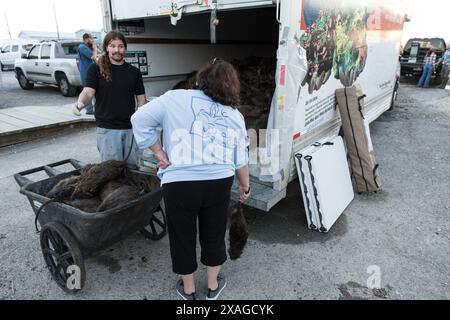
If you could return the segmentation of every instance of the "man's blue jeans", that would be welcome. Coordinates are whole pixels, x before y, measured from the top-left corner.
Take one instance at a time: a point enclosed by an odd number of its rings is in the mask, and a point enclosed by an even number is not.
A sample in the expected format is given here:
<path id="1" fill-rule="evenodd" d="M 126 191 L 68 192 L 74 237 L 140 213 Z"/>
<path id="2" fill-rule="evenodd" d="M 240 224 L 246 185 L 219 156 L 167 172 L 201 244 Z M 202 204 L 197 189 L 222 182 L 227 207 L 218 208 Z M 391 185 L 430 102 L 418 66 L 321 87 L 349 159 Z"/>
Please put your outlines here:
<path id="1" fill-rule="evenodd" d="M 418 83 L 418 86 L 427 88 L 429 85 L 431 77 L 433 70 L 433 66 L 430 64 L 428 64 L 424 66 L 424 69 L 421 77 Z"/>
<path id="2" fill-rule="evenodd" d="M 114 160 L 123 161 L 128 154 L 130 150 L 130 145 L 133 140 L 133 145 L 132 150 L 128 159 L 127 163 L 133 165 L 139 165 L 139 150 L 133 138 L 133 133 L 132 129 L 125 130 L 113 129 L 108 129 L 97 127 L 96 134 L 97 132 L 97 147 L 101 157 L 101 161 Z"/>
<path id="3" fill-rule="evenodd" d="M 94 113 L 95 97 L 93 97 L 86 106 L 86 113 L 94 114 L 92 113 Z"/>
<path id="4" fill-rule="evenodd" d="M 88 103 L 85 107 L 86 109 L 86 113 L 90 114 L 94 114 L 95 97 L 95 95 Z M 83 84 L 86 83 L 82 80 L 84 79 L 81 79 Z"/>

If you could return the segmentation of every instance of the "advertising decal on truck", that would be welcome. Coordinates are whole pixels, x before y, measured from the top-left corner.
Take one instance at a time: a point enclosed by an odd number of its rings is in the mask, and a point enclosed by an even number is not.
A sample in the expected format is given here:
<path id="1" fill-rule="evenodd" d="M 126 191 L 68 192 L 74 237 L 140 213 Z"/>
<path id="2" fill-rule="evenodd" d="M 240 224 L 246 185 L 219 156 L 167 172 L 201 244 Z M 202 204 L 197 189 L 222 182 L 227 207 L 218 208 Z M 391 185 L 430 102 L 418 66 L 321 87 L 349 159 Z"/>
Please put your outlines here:
<path id="1" fill-rule="evenodd" d="M 299 132 L 305 132 L 313 129 L 329 121 L 336 116 L 334 92 L 336 88 L 350 86 L 361 83 L 369 101 L 392 89 L 394 82 L 392 75 L 395 67 L 396 60 L 383 61 L 387 51 L 399 51 L 399 39 L 403 25 L 403 17 L 387 8 L 376 5 L 368 5 L 366 1 L 352 2 L 349 6 L 347 1 L 330 1 L 304 0 L 302 6 L 299 41 L 301 47 L 306 51 L 307 65 L 307 74 L 299 86 L 300 93 L 298 102 L 297 123 Z"/>

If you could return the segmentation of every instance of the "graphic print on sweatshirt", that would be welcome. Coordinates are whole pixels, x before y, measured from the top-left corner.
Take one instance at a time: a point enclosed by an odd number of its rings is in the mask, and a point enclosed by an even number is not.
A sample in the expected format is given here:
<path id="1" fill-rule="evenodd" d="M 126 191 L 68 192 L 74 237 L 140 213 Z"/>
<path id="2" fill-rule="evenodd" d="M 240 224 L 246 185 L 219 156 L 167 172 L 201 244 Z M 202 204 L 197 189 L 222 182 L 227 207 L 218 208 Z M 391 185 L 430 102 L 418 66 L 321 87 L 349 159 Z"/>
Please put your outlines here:
<path id="1" fill-rule="evenodd" d="M 191 125 L 190 132 L 194 137 L 194 139 L 201 137 L 202 145 L 202 158 L 208 163 L 227 163 L 231 161 L 233 150 L 235 143 L 235 135 L 233 130 L 229 129 L 227 111 L 217 103 L 207 99 L 196 97 L 192 97 L 191 104 L 191 109 L 193 113 L 194 119 Z"/>

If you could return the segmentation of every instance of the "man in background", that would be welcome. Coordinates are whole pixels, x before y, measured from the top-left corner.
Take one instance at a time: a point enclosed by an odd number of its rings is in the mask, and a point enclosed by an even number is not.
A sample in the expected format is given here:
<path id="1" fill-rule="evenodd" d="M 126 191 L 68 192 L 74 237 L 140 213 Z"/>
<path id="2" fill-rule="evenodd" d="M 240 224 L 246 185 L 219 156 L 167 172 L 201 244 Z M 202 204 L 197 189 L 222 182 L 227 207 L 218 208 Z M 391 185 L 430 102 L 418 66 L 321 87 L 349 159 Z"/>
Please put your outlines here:
<path id="1" fill-rule="evenodd" d="M 92 64 L 96 63 L 97 57 L 97 52 L 95 43 L 91 35 L 87 33 L 83 34 L 83 43 L 79 46 L 78 50 L 78 54 L 80 74 L 81 81 L 84 87 L 85 85 L 86 77 L 88 69 Z M 86 114 L 90 115 L 94 115 L 93 98 L 86 106 Z"/>

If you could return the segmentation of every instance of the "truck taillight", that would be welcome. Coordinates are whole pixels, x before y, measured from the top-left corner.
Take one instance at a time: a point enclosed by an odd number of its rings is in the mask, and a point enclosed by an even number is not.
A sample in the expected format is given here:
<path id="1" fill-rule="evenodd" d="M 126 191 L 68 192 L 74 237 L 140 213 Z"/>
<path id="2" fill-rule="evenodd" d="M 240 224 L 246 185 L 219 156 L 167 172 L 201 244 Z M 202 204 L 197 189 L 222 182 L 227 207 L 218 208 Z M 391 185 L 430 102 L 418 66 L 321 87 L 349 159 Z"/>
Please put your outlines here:
<path id="1" fill-rule="evenodd" d="M 77 57 L 76 62 L 78 70 L 80 70 L 80 65 L 79 60 Z"/>

